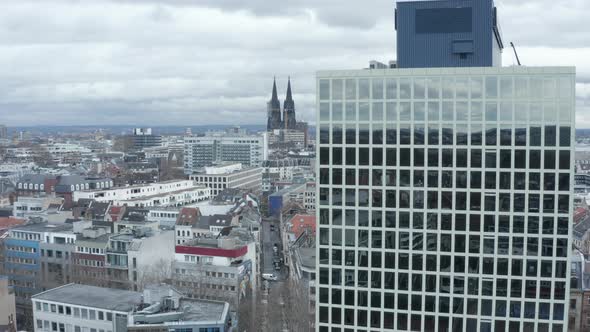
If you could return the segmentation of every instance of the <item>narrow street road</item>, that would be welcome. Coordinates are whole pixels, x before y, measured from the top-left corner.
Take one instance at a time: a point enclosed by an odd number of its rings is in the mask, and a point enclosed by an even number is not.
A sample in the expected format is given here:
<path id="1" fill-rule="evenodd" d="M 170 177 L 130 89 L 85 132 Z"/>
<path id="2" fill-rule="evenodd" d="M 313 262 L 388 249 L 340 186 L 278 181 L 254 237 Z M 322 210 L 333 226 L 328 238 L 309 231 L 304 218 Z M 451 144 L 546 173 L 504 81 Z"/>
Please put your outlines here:
<path id="1" fill-rule="evenodd" d="M 289 331 L 286 326 L 286 315 L 288 315 L 283 296 L 283 292 L 287 287 L 286 283 L 289 276 L 288 270 L 284 265 L 285 258 L 283 256 L 283 252 L 281 236 L 281 227 L 278 219 L 263 219 L 261 236 L 262 242 L 262 274 L 272 274 L 277 277 L 277 281 L 269 281 L 267 282 L 262 279 L 264 289 L 264 284 L 268 284 L 268 289 L 262 290 L 262 301 L 264 308 L 264 316 L 261 323 L 261 328 L 274 331 Z M 280 270 L 277 270 L 274 262 L 280 262 Z M 277 249 L 273 249 L 276 245 Z"/>

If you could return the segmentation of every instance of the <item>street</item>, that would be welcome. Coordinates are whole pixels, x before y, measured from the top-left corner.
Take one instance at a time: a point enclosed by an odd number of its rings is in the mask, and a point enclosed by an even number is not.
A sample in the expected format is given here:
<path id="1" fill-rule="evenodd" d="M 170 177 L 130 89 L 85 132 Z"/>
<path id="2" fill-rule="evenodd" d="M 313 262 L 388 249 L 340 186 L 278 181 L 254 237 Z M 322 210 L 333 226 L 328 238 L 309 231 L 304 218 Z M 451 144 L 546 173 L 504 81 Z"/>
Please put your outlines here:
<path id="1" fill-rule="evenodd" d="M 281 232 L 279 219 L 265 219 L 262 223 L 262 231 L 261 235 L 262 239 L 262 274 L 272 274 L 276 275 L 279 281 L 283 281 L 287 279 L 288 275 L 287 269 L 281 263 L 281 271 L 276 271 L 273 262 L 274 259 L 283 259 L 284 263 L 283 251 L 280 230 Z M 276 243 L 278 247 L 278 255 L 275 255 L 273 247 Z M 271 230 L 271 225 L 274 226 L 274 230 Z"/>
<path id="2" fill-rule="evenodd" d="M 286 282 L 289 276 L 288 268 L 284 266 L 285 259 L 283 256 L 283 250 L 281 236 L 281 227 L 279 219 L 264 219 L 262 223 L 262 230 L 261 234 L 262 246 L 262 265 L 261 269 L 263 274 L 272 274 L 277 277 L 277 281 L 268 281 L 262 280 L 263 285 L 262 298 L 265 314 L 261 326 L 262 329 L 270 329 L 280 331 L 289 331 L 286 326 L 285 319 L 285 306 L 283 294 L 287 287 Z M 281 262 L 281 269 L 277 271 L 273 262 L 277 260 Z M 276 252 L 273 248 L 276 244 L 278 248 Z M 268 285 L 267 289 L 264 285 Z"/>

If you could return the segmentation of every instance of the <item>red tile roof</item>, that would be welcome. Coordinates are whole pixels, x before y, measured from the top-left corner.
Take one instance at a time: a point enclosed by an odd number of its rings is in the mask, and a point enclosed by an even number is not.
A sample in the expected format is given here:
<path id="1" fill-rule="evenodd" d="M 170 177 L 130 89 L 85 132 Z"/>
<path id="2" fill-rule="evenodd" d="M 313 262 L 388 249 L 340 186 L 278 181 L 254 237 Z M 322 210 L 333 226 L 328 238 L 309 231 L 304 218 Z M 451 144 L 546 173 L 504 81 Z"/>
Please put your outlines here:
<path id="1" fill-rule="evenodd" d="M 185 226 L 195 225 L 196 223 L 199 219 L 201 215 L 200 210 L 197 208 L 182 208 L 177 218 L 176 225 Z"/>
<path id="2" fill-rule="evenodd" d="M 295 234 L 298 238 L 306 229 L 310 229 L 314 235 L 316 231 L 316 215 L 304 215 L 296 214 L 290 221 L 291 225 L 291 232 Z"/>
<path id="3" fill-rule="evenodd" d="M 25 224 L 27 222 L 23 219 L 22 219 L 11 217 L 0 217 L 0 230 L 4 230 L 17 226 Z"/>

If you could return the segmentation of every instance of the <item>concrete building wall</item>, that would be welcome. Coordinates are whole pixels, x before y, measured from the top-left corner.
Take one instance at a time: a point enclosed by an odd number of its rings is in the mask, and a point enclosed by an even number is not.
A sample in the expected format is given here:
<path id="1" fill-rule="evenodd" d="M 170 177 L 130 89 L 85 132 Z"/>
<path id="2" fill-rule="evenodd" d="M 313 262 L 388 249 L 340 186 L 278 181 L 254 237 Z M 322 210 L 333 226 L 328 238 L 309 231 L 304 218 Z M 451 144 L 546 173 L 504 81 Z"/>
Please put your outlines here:
<path id="1" fill-rule="evenodd" d="M 15 296 L 13 292 L 9 287 L 9 279 L 4 276 L 0 276 L 0 326 L 9 326 L 12 324 L 16 331 L 16 309 Z"/>
<path id="2" fill-rule="evenodd" d="M 172 262 L 174 258 L 175 242 L 175 231 L 164 231 L 154 236 L 141 239 L 141 246 L 135 250 L 128 250 L 129 279 L 133 285 L 133 291 L 142 290 L 145 284 L 159 282 L 169 279 L 171 275 Z"/>

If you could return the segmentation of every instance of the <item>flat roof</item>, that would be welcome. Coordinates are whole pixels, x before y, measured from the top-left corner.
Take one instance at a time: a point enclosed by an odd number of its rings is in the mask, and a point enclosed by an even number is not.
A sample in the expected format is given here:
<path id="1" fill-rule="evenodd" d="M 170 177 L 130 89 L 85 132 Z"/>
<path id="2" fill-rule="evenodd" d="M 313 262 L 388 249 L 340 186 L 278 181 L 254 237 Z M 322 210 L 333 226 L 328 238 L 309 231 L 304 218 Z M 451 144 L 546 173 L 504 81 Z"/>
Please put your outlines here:
<path id="1" fill-rule="evenodd" d="M 520 74 L 525 75 L 540 75 L 563 74 L 568 74 L 575 75 L 576 71 L 576 67 L 570 66 L 536 66 L 532 67 L 524 66 L 511 66 L 509 67 L 455 67 L 433 68 L 406 68 L 384 69 L 364 69 L 342 70 L 324 70 L 316 72 L 317 78 L 361 77 L 394 76 L 407 76 L 432 75 L 436 76 L 447 75 L 451 76 L 456 75 L 491 75 L 504 74 L 508 75 L 512 74 L 516 75 Z"/>
<path id="2" fill-rule="evenodd" d="M 179 179 L 177 180 L 170 180 L 145 184 L 140 184 L 127 186 L 109 187 L 111 188 L 96 189 L 82 190 L 79 192 L 102 192 L 119 190 L 130 189 L 145 188 L 154 187 L 158 185 L 162 185 L 174 183 L 179 183 L 189 181 L 193 181 L 191 180 L 183 179 Z"/>
<path id="3" fill-rule="evenodd" d="M 13 228 L 12 230 L 18 231 L 35 232 L 71 232 L 74 227 L 70 224 L 58 224 L 40 223 L 35 224 L 30 224 Z"/>
<path id="4" fill-rule="evenodd" d="M 220 321 L 224 321 L 226 314 L 227 316 L 226 306 L 226 302 L 221 302 L 201 300 L 182 299 L 180 302 L 180 307 L 185 309 L 184 316 L 182 317 L 183 321 L 209 321 L 213 320 Z"/>
<path id="5" fill-rule="evenodd" d="M 178 190 L 176 191 L 157 194 L 145 196 L 141 196 L 133 198 L 118 201 L 122 202 L 137 201 L 167 196 L 170 195 L 175 195 L 193 191 L 198 190 L 207 189 L 208 187 L 204 185 L 199 184 L 190 188 Z"/>
<path id="6" fill-rule="evenodd" d="M 311 248 L 301 248 L 301 247 L 295 250 L 299 251 L 298 252 L 300 261 L 302 265 L 303 266 L 309 268 L 315 268 L 316 264 L 316 249 L 315 247 Z"/>
<path id="7" fill-rule="evenodd" d="M 137 292 L 77 284 L 71 284 L 62 286 L 37 294 L 32 297 L 35 300 L 42 300 L 89 307 L 122 312 L 129 312 L 133 310 L 135 306 L 141 303 L 142 294 Z"/>
<path id="8" fill-rule="evenodd" d="M 205 216 L 218 215 L 216 214 L 223 215 L 229 213 L 235 206 L 235 204 L 213 204 L 209 201 L 204 201 L 193 204 L 190 204 L 183 207 L 188 207 L 199 208 L 201 215 Z"/>

